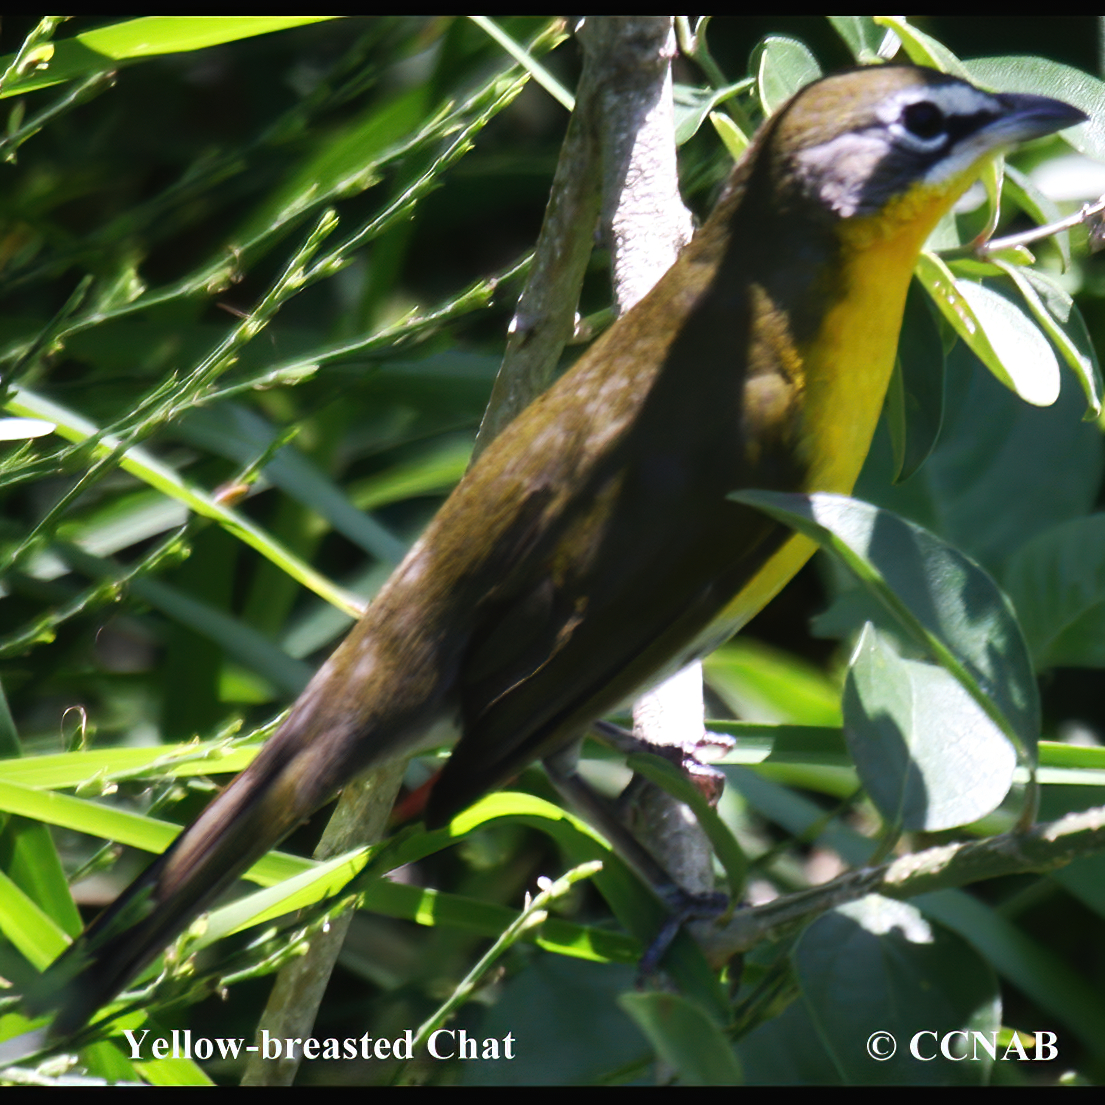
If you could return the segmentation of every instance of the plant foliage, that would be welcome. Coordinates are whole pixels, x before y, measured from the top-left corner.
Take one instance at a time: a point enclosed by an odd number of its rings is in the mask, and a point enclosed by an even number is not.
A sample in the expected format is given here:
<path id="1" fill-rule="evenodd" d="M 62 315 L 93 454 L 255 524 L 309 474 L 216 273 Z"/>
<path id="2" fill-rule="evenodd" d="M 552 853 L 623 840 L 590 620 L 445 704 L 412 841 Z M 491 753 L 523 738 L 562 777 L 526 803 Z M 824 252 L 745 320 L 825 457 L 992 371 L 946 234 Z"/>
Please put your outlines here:
<path id="1" fill-rule="evenodd" d="M 1105 529 L 1100 518 L 1102 385 L 1093 346 L 1104 315 L 1083 228 L 1044 243 L 979 257 L 969 244 L 995 227 L 984 207 L 947 218 L 918 266 L 886 419 L 854 499 L 745 496 L 820 541 L 830 554 L 744 635 L 706 663 L 717 730 L 732 733 L 727 794 L 708 828 L 730 877 L 796 913 L 758 933 L 720 976 L 684 936 L 666 963 L 681 992 L 633 994 L 633 964 L 663 918 L 658 905 L 592 830 L 559 808 L 537 769 L 434 834 L 407 828 L 374 850 L 315 865 L 311 825 L 248 873 L 255 888 L 199 922 L 89 1036 L 79 1068 L 97 1079 L 174 1084 L 236 1081 L 243 1056 L 134 1054 L 128 1041 L 190 1028 L 195 1037 L 251 1042 L 270 973 L 354 893 L 363 905 L 315 1032 L 320 1039 L 385 1039 L 460 1027 L 496 1054 L 478 1063 L 350 1057 L 306 1065 L 302 1078 L 319 1081 L 616 1082 L 672 1077 L 687 1083 L 968 1083 L 1056 1080 L 1060 1063 L 1033 1062 L 1036 1032 L 1055 1032 L 1063 1069 L 1091 1082 L 1105 1077 L 1102 844 L 1092 839 L 1011 868 L 984 849 L 1029 821 L 1105 805 L 1105 719 L 1094 681 L 1105 660 Z M 562 24 L 544 19 L 159 17 L 4 23 L 0 257 L 0 974 L 18 987 L 57 955 L 94 905 L 112 898 L 141 864 L 118 850 L 161 851 L 222 778 L 241 769 L 464 470 L 548 190 L 574 66 Z M 1105 154 L 1105 85 L 1064 61 L 1013 55 L 969 61 L 905 20 L 837 17 L 808 39 L 703 22 L 680 70 L 678 128 L 689 199 L 700 208 L 761 119 L 822 70 L 897 52 L 995 88 L 1048 94 L 1081 106 L 1092 122 L 1024 153 L 987 183 L 1007 230 L 1060 216 L 1046 186 L 1073 152 Z M 830 873 L 966 841 L 980 846 L 977 874 L 917 890 L 885 878 L 880 894 L 832 900 L 816 886 Z M 917 1033 L 972 1032 L 993 1043 L 979 1061 L 917 1061 L 907 1046 Z M 895 1034 L 899 1054 L 881 1063 L 866 1048 L 876 1030 Z M 2 1038 L 29 1028 L 13 1002 L 0 1016 Z M 599 263 L 584 306 L 606 307 Z M 46 1068 L 10 1072 L 14 1081 L 65 1077 Z M 596 774 L 621 770 L 593 749 Z M 414 787 L 432 758 L 410 768 Z"/>

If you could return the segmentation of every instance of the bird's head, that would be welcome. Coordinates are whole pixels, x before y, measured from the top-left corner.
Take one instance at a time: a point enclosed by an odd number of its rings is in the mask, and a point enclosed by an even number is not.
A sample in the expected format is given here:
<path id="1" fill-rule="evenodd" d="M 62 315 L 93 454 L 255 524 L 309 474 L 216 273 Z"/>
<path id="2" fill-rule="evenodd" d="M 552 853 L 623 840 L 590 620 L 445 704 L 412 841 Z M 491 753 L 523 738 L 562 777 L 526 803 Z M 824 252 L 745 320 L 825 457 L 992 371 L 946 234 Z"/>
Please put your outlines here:
<path id="1" fill-rule="evenodd" d="M 777 190 L 781 183 L 803 207 L 817 206 L 830 218 L 863 219 L 906 206 L 905 218 L 914 219 L 918 205 L 944 211 L 974 181 L 984 160 L 1022 142 L 1085 121 L 1085 114 L 1065 103 L 1036 95 L 988 93 L 958 78 L 929 69 L 906 66 L 881 66 L 839 73 L 807 86 L 765 127 L 772 185 Z"/>

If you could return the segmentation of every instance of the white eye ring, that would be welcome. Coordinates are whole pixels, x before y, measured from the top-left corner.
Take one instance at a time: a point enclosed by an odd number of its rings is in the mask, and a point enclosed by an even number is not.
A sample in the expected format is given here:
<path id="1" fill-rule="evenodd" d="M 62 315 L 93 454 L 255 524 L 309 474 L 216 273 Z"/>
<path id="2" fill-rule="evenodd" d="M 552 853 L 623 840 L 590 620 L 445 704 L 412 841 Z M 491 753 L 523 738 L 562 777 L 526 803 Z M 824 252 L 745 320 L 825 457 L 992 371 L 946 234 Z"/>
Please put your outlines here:
<path id="1" fill-rule="evenodd" d="M 909 146 L 918 151 L 927 152 L 938 149 L 948 141 L 948 117 L 938 104 L 926 98 L 903 105 L 897 118 L 888 122 L 888 129 L 896 141 Z M 934 128 L 934 134 L 919 134 L 917 128 L 924 129 L 930 126 Z"/>
<path id="2" fill-rule="evenodd" d="M 945 129 L 930 137 L 924 138 L 911 131 L 902 122 L 894 122 L 888 125 L 888 129 L 894 140 L 919 152 L 930 152 L 939 148 L 947 142 L 948 135 Z"/>

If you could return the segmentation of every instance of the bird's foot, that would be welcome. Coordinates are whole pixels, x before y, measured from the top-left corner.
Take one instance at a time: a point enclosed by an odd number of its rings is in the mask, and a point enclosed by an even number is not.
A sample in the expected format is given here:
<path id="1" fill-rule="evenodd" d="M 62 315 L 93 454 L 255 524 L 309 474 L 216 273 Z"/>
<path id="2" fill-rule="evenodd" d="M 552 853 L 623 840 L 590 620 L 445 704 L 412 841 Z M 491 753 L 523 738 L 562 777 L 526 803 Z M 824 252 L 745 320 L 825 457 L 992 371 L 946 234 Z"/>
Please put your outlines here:
<path id="1" fill-rule="evenodd" d="M 701 921 L 712 921 L 724 915 L 729 907 L 729 897 L 722 893 L 692 894 L 681 889 L 673 883 L 669 883 L 662 894 L 669 911 L 667 918 L 639 961 L 637 987 L 642 988 L 658 974 L 661 962 L 683 925 Z"/>

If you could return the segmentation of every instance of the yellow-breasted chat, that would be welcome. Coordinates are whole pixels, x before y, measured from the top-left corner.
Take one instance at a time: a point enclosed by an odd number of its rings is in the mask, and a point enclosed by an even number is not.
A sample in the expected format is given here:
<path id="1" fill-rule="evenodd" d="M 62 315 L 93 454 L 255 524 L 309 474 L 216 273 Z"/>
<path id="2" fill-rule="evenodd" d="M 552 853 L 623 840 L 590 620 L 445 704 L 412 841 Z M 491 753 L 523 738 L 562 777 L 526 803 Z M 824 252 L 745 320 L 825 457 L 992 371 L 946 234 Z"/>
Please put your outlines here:
<path id="1" fill-rule="evenodd" d="M 992 94 L 933 70 L 882 66 L 838 74 L 804 88 L 763 126 L 706 224 L 653 291 L 608 331 L 569 373 L 503 431 L 466 475 L 349 636 L 311 682 L 262 753 L 48 971 L 34 1007 L 59 1009 L 54 1028 L 61 1037 L 78 1029 L 246 869 L 356 773 L 438 741 L 443 722 L 459 737 L 431 799 L 427 820 L 436 825 L 531 762 L 554 753 L 639 689 L 730 635 L 766 604 L 809 557 L 812 545 L 728 496 L 738 489 L 850 492 L 866 455 L 889 382 L 911 270 L 925 238 L 993 154 L 1083 120 L 1082 112 L 1054 99 Z"/>

